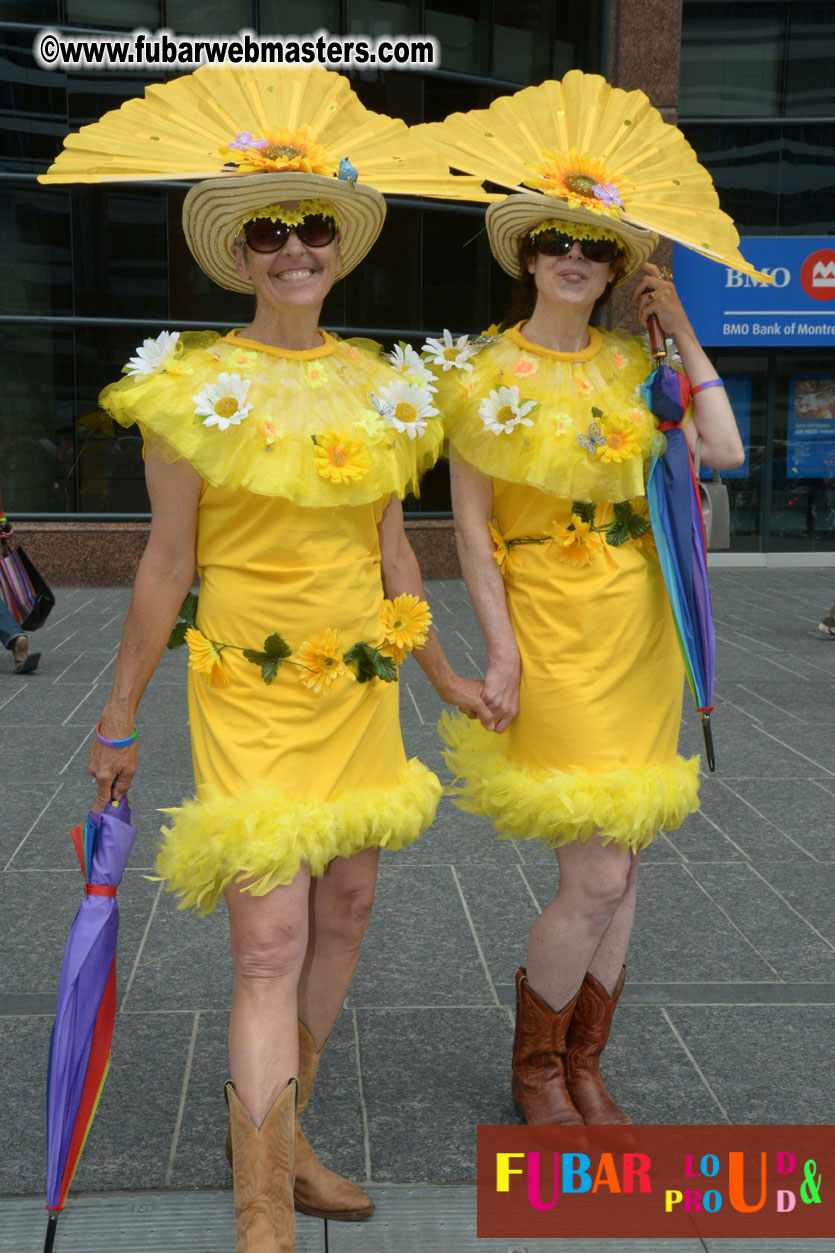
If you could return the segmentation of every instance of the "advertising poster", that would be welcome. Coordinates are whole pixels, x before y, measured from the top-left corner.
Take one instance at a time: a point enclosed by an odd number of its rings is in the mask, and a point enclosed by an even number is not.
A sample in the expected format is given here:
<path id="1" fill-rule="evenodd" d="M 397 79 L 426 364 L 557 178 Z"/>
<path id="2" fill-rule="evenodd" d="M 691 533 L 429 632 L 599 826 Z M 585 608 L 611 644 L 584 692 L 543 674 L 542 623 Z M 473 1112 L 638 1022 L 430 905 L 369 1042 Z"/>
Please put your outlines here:
<path id="1" fill-rule="evenodd" d="M 787 454 L 787 473 L 789 478 L 835 479 L 835 380 L 800 375 L 793 377 L 790 384 L 789 399 Z"/>

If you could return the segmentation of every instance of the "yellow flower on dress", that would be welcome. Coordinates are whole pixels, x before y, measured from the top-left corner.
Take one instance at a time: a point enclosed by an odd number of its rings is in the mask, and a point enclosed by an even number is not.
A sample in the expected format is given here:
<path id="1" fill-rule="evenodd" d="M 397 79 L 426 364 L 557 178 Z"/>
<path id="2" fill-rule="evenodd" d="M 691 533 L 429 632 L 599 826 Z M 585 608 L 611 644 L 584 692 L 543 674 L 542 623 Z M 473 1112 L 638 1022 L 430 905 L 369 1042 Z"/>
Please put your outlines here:
<path id="1" fill-rule="evenodd" d="M 256 351 L 238 347 L 233 349 L 226 358 L 226 363 L 241 369 L 245 369 L 254 365 L 257 360 L 258 355 Z"/>
<path id="2" fill-rule="evenodd" d="M 602 539 L 592 529 L 592 524 L 583 520 L 579 515 L 572 514 L 570 527 L 557 526 L 555 541 L 560 548 L 558 555 L 559 560 L 577 567 L 586 567 L 602 548 Z"/>
<path id="3" fill-rule="evenodd" d="M 317 361 L 309 361 L 306 365 L 305 372 L 307 384 L 312 388 L 318 388 L 324 385 L 327 381 L 327 371 L 324 365 Z"/>
<path id="4" fill-rule="evenodd" d="M 554 414 L 554 433 L 559 436 L 570 433 L 573 428 L 573 421 L 570 415 L 562 411 Z"/>
<path id="5" fill-rule="evenodd" d="M 211 687 L 224 688 L 230 685 L 230 679 L 224 668 L 220 649 L 210 640 L 194 627 L 190 627 L 185 633 L 185 639 L 189 652 L 189 667 L 202 674 Z"/>
<path id="6" fill-rule="evenodd" d="M 488 523 L 489 532 L 495 546 L 493 557 L 500 570 L 502 576 L 506 577 L 511 572 L 513 559 L 512 549 L 502 535 L 495 521 L 494 519 Z"/>
<path id="7" fill-rule="evenodd" d="M 428 604 L 415 595 L 402 594 L 391 600 L 384 600 L 380 613 L 380 627 L 383 633 L 384 643 L 379 647 L 383 655 L 392 657 L 399 666 L 405 653 L 417 648 L 422 648 L 426 643 L 432 619 Z"/>
<path id="8" fill-rule="evenodd" d="M 644 550 L 648 553 L 657 557 L 657 549 L 651 525 L 641 536 L 631 536 L 631 542 L 638 548 Z M 635 513 L 650 520 L 648 501 L 646 497 L 632 499 L 631 503 Z"/>
<path id="9" fill-rule="evenodd" d="M 611 355 L 614 363 L 618 369 L 623 369 L 625 365 L 625 359 L 619 354 L 614 351 Z"/>
<path id="10" fill-rule="evenodd" d="M 355 481 L 363 477 L 371 465 L 371 459 L 363 444 L 352 440 L 349 432 L 324 431 L 321 435 L 315 436 L 314 455 L 318 472 L 321 476 L 336 483 Z"/>
<path id="11" fill-rule="evenodd" d="M 344 663 L 338 630 L 329 628 L 317 633 L 301 645 L 294 659 L 303 667 L 299 675 L 301 682 L 316 693 L 327 693 L 335 680 L 346 675 L 354 680 L 354 676 Z"/>
<path id="12" fill-rule="evenodd" d="M 278 435 L 275 425 L 270 420 L 266 420 L 260 425 L 259 429 L 264 438 L 266 451 L 272 451 Z"/>
<path id="13" fill-rule="evenodd" d="M 361 353 L 355 346 L 347 344 L 342 344 L 341 347 L 342 355 L 344 355 L 346 359 L 353 363 L 355 363 L 361 359 Z"/>
<path id="14" fill-rule="evenodd" d="M 539 369 L 539 362 L 533 358 L 528 356 L 521 356 L 514 364 L 512 368 L 512 373 L 518 378 L 526 378 L 537 373 Z"/>
<path id="15" fill-rule="evenodd" d="M 582 374 L 575 372 L 573 375 L 574 384 L 578 391 L 585 394 L 590 392 L 592 389 L 592 383 Z"/>
<path id="16" fill-rule="evenodd" d="M 645 415 L 643 411 L 637 408 L 628 411 L 625 418 L 634 426 L 642 425 L 645 419 Z"/>
<path id="17" fill-rule="evenodd" d="M 623 462 L 639 454 L 639 446 L 636 428 L 628 419 L 622 419 L 613 415 L 607 415 L 603 429 L 606 442 L 600 448 L 598 453 L 599 459 L 603 462 Z"/>

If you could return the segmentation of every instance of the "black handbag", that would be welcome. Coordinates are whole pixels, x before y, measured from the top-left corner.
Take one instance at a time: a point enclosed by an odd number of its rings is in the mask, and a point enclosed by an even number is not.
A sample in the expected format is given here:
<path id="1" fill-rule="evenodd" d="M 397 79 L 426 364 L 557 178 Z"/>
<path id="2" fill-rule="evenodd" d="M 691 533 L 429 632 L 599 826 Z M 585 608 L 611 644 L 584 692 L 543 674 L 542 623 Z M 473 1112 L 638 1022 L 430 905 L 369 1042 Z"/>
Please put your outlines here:
<path id="1" fill-rule="evenodd" d="M 31 605 L 19 624 L 22 632 L 30 632 L 38 629 L 43 625 L 55 604 L 54 595 L 44 579 L 19 543 L 13 549 L 3 540 L 2 553 L 4 559 L 14 554 L 17 566 L 22 568 L 34 594 Z"/>

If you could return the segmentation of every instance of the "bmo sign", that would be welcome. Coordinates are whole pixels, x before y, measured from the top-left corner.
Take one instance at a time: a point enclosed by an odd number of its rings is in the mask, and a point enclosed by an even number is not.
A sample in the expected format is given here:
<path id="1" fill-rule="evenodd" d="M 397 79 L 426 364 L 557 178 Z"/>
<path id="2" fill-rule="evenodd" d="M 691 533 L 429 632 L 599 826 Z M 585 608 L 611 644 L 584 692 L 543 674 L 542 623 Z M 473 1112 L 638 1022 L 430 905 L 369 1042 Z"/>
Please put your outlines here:
<path id="1" fill-rule="evenodd" d="M 740 251 L 757 270 L 772 277 L 768 284 L 734 269 L 715 263 L 676 244 L 674 248 L 674 269 L 676 285 L 697 335 L 705 346 L 755 345 L 780 346 L 835 346 L 835 238 L 776 237 L 748 237 L 741 240 Z"/>

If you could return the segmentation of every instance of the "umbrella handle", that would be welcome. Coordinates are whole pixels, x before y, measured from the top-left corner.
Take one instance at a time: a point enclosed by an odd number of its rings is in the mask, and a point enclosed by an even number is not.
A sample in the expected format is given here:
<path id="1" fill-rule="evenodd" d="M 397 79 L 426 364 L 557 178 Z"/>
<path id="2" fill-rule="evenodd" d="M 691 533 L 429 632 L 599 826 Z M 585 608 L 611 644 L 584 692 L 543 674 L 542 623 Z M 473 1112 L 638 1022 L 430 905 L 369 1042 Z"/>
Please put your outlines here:
<path id="1" fill-rule="evenodd" d="M 58 1213 L 50 1213 L 48 1223 L 44 1247 L 44 1253 L 52 1253 L 53 1246 L 57 1227 Z"/>
<path id="2" fill-rule="evenodd" d="M 705 747 L 706 757 L 710 772 L 715 772 L 715 758 L 714 747 L 711 724 L 711 710 L 700 710 Z"/>
<path id="3" fill-rule="evenodd" d="M 647 320 L 647 327 L 650 345 L 650 354 L 654 361 L 658 361 L 663 360 L 666 356 L 666 340 L 658 319 L 657 314 L 650 314 Z"/>

